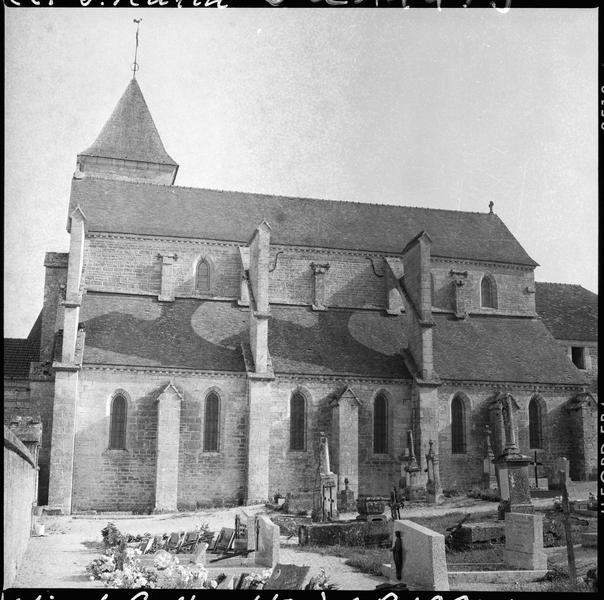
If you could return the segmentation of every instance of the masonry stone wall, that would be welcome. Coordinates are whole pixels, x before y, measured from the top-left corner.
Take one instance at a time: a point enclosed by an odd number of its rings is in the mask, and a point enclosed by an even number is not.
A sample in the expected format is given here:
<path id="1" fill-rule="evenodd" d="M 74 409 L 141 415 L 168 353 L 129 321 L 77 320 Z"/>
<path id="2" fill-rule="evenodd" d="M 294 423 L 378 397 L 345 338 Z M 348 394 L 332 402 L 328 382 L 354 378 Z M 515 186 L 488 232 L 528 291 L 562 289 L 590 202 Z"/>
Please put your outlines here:
<path id="1" fill-rule="evenodd" d="M 497 390 L 494 386 L 470 386 L 446 384 L 439 389 L 439 451 L 441 478 L 443 489 L 454 488 L 464 490 L 480 485 L 482 470 L 482 461 L 486 455 L 486 445 L 485 426 L 491 426 L 488 407 Z M 539 392 L 544 409 L 542 413 L 542 430 L 543 448 L 536 449 L 529 447 L 529 427 L 528 406 L 535 393 L 533 389 L 510 389 L 519 407 L 514 416 L 516 427 L 517 442 L 521 452 L 533 458 L 536 450 L 538 461 L 543 463 L 543 470 L 547 476 L 553 477 L 553 471 L 556 458 L 563 456 L 569 458 L 571 465 L 578 460 L 577 454 L 573 453 L 572 436 L 569 414 L 566 407 L 570 398 L 576 394 L 577 390 L 568 389 L 542 388 Z M 451 449 L 451 402 L 455 394 L 463 392 L 463 397 L 466 404 L 466 452 L 461 454 L 452 454 Z M 493 451 L 498 454 L 493 433 L 492 439 Z"/>
<path id="2" fill-rule="evenodd" d="M 510 312 L 516 314 L 531 314 L 535 312 L 535 294 L 534 271 L 530 268 L 516 266 L 498 265 L 491 263 L 481 263 L 439 259 L 432 258 L 431 270 L 434 282 L 434 307 L 447 310 L 453 310 L 454 300 L 453 280 L 460 275 L 452 275 L 451 270 L 461 273 L 468 272 L 462 292 L 468 312 L 476 313 L 493 314 Z M 497 304 L 497 309 L 484 309 L 480 307 L 480 286 L 482 278 L 489 273 L 495 281 Z"/>
<path id="3" fill-rule="evenodd" d="M 36 476 L 35 461 L 23 443 L 10 431 L 5 426 L 4 433 L 4 454 L 3 529 L 4 557 L 3 584 L 4 588 L 10 587 L 14 581 L 18 567 L 26 550 L 30 535 Z"/>
<path id="4" fill-rule="evenodd" d="M 400 478 L 399 456 L 404 442 L 399 431 L 406 431 L 409 425 L 409 383 L 352 382 L 343 380 L 313 381 L 309 378 L 290 379 L 278 377 L 272 386 L 272 404 L 270 410 L 271 433 L 269 493 L 274 495 L 278 491 L 282 493 L 310 490 L 318 486 L 319 463 L 318 459 L 319 431 L 327 433 L 331 455 L 336 451 L 332 434 L 332 409 L 328 402 L 341 393 L 348 384 L 360 402 L 358 434 L 359 438 L 359 494 L 389 493 L 392 484 Z M 291 451 L 289 447 L 290 439 L 290 397 L 295 390 L 300 390 L 307 399 L 306 451 Z M 373 400 L 379 391 L 385 391 L 388 397 L 389 420 L 388 455 L 373 455 Z"/>
<path id="5" fill-rule="evenodd" d="M 227 242 L 212 242 L 197 240 L 184 240 L 94 233 L 87 238 L 84 259 L 85 287 L 90 290 L 159 295 L 161 290 L 162 254 L 177 254 L 171 267 L 175 296 L 210 296 L 235 299 L 239 297 L 241 285 L 241 262 L 237 243 Z M 383 255 L 369 253 L 323 249 L 310 249 L 272 245 L 270 255 L 269 296 L 272 303 L 297 304 L 312 304 L 314 300 L 312 263 L 329 264 L 329 270 L 324 274 L 325 290 L 324 305 L 354 308 L 386 308 L 386 266 Z M 453 277 L 449 271 L 467 271 L 466 283 L 462 291 L 469 312 L 529 314 L 534 312 L 534 281 L 532 268 L 450 260 L 435 258 L 431 263 L 435 294 L 434 307 L 448 311 L 453 310 Z M 480 304 L 480 281 L 487 272 L 496 281 L 497 309 L 481 309 Z M 212 285 L 210 293 L 198 294 L 195 289 L 195 269 L 200 258 L 206 258 L 211 266 Z M 407 286 L 412 294 L 418 282 L 407 280 Z M 49 289 L 56 284 L 48 281 Z"/>
<path id="6" fill-rule="evenodd" d="M 170 380 L 171 375 L 145 372 L 83 369 L 80 379 L 80 396 L 78 404 L 73 491 L 73 510 L 147 510 L 153 507 L 155 499 L 157 428 L 157 398 Z M 241 496 L 244 480 L 245 440 L 240 418 L 245 414 L 245 380 L 241 377 L 226 377 L 183 374 L 172 378 L 184 397 L 181 413 L 178 491 L 178 503 L 183 509 L 211 503 L 218 500 L 236 503 Z M 221 397 L 221 408 L 220 453 L 210 457 L 203 452 L 203 402 L 209 389 L 217 389 Z M 108 450 L 111 396 L 118 390 L 124 392 L 128 402 L 126 450 Z"/>

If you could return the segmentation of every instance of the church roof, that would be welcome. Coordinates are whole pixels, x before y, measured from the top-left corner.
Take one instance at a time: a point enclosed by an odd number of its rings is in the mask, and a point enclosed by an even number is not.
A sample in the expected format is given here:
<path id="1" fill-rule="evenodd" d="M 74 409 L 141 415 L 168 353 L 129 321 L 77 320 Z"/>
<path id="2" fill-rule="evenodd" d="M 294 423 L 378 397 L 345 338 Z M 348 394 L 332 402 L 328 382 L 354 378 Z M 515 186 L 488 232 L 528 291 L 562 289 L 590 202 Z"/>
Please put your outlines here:
<path id="1" fill-rule="evenodd" d="M 249 313 L 230 302 L 178 299 L 169 303 L 158 303 L 154 298 L 88 293 L 84 299 L 81 316 L 86 332 L 84 364 L 148 366 L 239 372 L 246 371 L 240 344 L 248 340 Z M 374 311 L 352 310 L 334 310 L 315 312 L 308 307 L 273 305 L 271 309 L 269 332 L 269 348 L 275 372 L 282 373 L 327 375 L 339 374 L 387 378 L 411 378 L 403 363 L 400 349 L 404 343 L 401 317 L 389 317 Z"/>
<path id="2" fill-rule="evenodd" d="M 88 293 L 83 302 L 81 318 L 86 330 L 85 364 L 162 367 L 233 372 L 245 372 L 241 343 L 247 341 L 249 313 L 231 302 L 183 299 L 168 303 L 159 303 L 152 297 Z M 403 316 L 387 316 L 379 311 L 344 309 L 313 311 L 308 307 L 272 305 L 269 326 L 269 347 L 275 373 L 319 375 L 345 375 L 366 377 L 411 379 L 403 362 L 401 349 L 406 345 Z M 473 316 L 466 320 L 453 319 L 450 315 L 434 315 L 434 362 L 437 373 L 443 379 L 460 380 L 583 385 L 584 379 L 538 319 L 488 316 Z"/>
<path id="3" fill-rule="evenodd" d="M 278 244 L 393 253 L 400 253 L 407 243 L 420 231 L 425 230 L 433 240 L 431 251 L 433 256 L 511 263 L 529 266 L 537 266 L 496 214 L 322 200 L 156 185 L 106 179 L 85 178 L 73 179 L 70 212 L 79 204 L 87 216 L 89 231 L 172 236 L 248 243 L 255 229 L 263 219 L 272 225 L 271 243 Z"/>
<path id="4" fill-rule="evenodd" d="M 95 142 L 87 149 L 79 154 L 83 155 L 155 163 L 177 166 L 174 160 L 167 154 L 137 81 L 133 77 Z"/>
<path id="5" fill-rule="evenodd" d="M 572 340 L 597 341 L 598 317 L 598 295 L 578 285 L 556 283 L 536 282 L 536 309 L 539 315 L 554 337 L 561 340 Z"/>
<path id="6" fill-rule="evenodd" d="M 540 319 L 494 316 L 473 316 L 464 320 L 458 320 L 449 315 L 434 315 L 435 326 L 433 336 L 434 367 L 439 376 L 444 379 L 477 381 L 564 384 L 585 384 L 585 379 L 569 360 L 561 347 L 555 342 Z"/>

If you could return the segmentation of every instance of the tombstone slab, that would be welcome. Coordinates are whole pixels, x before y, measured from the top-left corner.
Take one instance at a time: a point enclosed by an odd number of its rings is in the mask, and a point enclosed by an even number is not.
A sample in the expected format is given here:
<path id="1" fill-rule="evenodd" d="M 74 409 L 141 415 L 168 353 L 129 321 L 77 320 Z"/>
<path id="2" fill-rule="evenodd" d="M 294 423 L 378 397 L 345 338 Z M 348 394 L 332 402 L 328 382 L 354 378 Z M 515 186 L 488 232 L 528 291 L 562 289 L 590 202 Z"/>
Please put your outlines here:
<path id="1" fill-rule="evenodd" d="M 462 525 L 458 531 L 453 534 L 456 540 L 463 544 L 468 544 L 496 540 L 505 537 L 505 526 L 501 521 L 493 522 L 471 523 Z"/>
<path id="2" fill-rule="evenodd" d="M 256 528 L 255 532 L 257 540 L 255 556 L 255 564 L 272 568 L 277 564 L 279 559 L 280 538 L 280 531 L 279 526 L 274 524 L 270 519 L 263 515 L 258 515 L 256 521 Z"/>
<path id="3" fill-rule="evenodd" d="M 519 569 L 541 570 L 547 568 L 547 557 L 543 549 L 543 516 L 539 514 L 510 513 L 505 514 L 505 537 L 504 562 L 512 567 Z"/>
<path id="4" fill-rule="evenodd" d="M 402 577 L 400 581 L 396 578 L 395 568 L 392 560 L 390 581 L 395 584 L 401 581 L 414 590 L 436 590 L 449 591 L 448 574 L 445 553 L 445 541 L 443 535 L 413 522 L 408 520 L 393 520 L 392 547 L 396 538 L 396 532 L 399 531 L 401 535 L 403 551 Z"/>
<path id="5" fill-rule="evenodd" d="M 293 564 L 283 564 L 276 564 L 270 577 L 265 584 L 263 589 L 268 590 L 303 590 L 310 580 L 309 575 L 310 567 L 306 566 L 300 566 Z"/>

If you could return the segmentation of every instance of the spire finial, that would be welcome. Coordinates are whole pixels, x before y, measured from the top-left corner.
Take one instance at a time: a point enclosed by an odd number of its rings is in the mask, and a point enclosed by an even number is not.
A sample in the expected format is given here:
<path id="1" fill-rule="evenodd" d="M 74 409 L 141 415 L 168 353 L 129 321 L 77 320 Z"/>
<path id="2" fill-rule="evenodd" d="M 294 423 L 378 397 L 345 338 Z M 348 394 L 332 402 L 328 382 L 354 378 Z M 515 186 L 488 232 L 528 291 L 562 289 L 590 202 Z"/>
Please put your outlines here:
<path id="1" fill-rule="evenodd" d="M 136 73 L 139 69 L 139 66 L 137 62 L 137 57 L 139 41 L 139 29 L 142 18 L 137 19 L 133 19 L 133 22 L 137 24 L 136 35 L 135 53 L 134 57 L 134 61 L 131 68 L 133 72 L 133 79 L 137 78 L 136 77 Z"/>
<path id="2" fill-rule="evenodd" d="M 494 203 L 495 202 L 491 201 L 489 203 L 489 214 L 493 214 L 493 209 Z"/>

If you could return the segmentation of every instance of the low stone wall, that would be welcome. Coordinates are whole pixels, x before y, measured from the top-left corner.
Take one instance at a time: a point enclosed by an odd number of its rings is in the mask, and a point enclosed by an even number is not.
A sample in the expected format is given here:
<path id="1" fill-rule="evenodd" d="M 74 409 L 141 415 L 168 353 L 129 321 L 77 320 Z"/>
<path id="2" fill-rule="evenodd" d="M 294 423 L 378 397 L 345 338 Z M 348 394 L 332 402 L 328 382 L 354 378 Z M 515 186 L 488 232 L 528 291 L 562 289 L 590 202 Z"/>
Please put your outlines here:
<path id="1" fill-rule="evenodd" d="M 4 513 L 3 517 L 4 533 L 4 572 L 3 587 L 7 588 L 13 584 L 19 564 L 26 549 L 31 531 L 32 507 L 36 488 L 37 472 L 34 459 L 21 441 L 5 426 L 4 431 Z"/>

